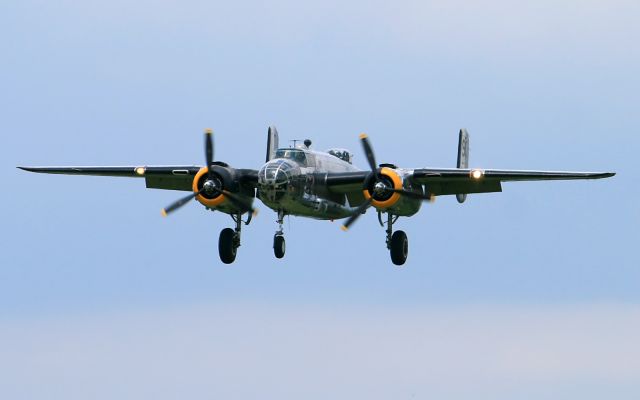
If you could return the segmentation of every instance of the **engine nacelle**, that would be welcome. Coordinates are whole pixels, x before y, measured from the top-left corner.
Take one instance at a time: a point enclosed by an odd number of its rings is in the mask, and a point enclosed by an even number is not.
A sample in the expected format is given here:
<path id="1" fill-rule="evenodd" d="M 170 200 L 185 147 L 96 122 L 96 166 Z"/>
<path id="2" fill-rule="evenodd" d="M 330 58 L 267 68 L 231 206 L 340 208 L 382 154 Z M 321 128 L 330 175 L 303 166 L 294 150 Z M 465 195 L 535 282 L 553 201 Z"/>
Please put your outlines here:
<path id="1" fill-rule="evenodd" d="M 409 181 L 404 178 L 406 174 L 401 170 L 388 167 L 383 167 L 378 169 L 376 174 L 371 173 L 364 182 L 363 193 L 366 200 L 370 200 L 373 207 L 382 212 L 389 212 L 395 215 L 406 216 L 411 216 L 419 211 L 422 201 L 405 196 L 391 190 L 401 190 L 410 191 L 423 194 L 422 186 L 414 188 Z"/>
<path id="2" fill-rule="evenodd" d="M 218 210 L 225 213 L 231 214 L 242 213 L 248 211 L 240 209 L 238 201 L 230 201 L 228 197 L 223 192 L 230 192 L 242 203 L 250 207 L 252 203 L 255 194 L 253 188 L 248 188 L 240 184 L 235 174 L 235 170 L 226 168 L 219 165 L 214 165 L 210 167 L 211 171 L 211 178 L 214 184 L 217 189 L 210 191 L 202 191 L 204 186 L 209 179 L 208 171 L 206 167 L 201 168 L 196 174 L 193 180 L 192 189 L 195 193 L 202 192 L 196 196 L 196 200 L 208 208 Z"/>

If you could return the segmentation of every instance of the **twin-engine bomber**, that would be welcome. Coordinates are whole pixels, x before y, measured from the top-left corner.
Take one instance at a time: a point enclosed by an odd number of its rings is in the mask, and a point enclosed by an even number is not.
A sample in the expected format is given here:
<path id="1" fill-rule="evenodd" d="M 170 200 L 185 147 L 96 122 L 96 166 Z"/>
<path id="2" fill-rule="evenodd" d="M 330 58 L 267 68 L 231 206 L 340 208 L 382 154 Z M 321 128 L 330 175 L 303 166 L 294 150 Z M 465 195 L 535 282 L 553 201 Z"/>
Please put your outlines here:
<path id="1" fill-rule="evenodd" d="M 593 179 L 612 177 L 615 173 L 502 170 L 469 168 L 469 135 L 464 128 L 459 133 L 457 168 L 424 168 L 414 169 L 400 168 L 393 164 L 377 164 L 368 136 L 361 133 L 360 140 L 370 169 L 363 171 L 352 164 L 353 154 L 346 149 L 336 148 L 324 152 L 312 150 L 310 140 L 285 148 L 280 148 L 277 129 L 269 126 L 267 145 L 266 162 L 259 170 L 234 168 L 223 162 L 214 160 L 213 132 L 208 128 L 205 132 L 205 166 L 117 166 L 17 167 L 24 170 L 41 173 L 145 178 L 146 188 L 186 191 L 190 193 L 162 210 L 162 215 L 166 216 L 194 199 L 210 210 L 216 210 L 231 215 L 236 229 L 224 228 L 219 235 L 219 255 L 222 262 L 227 264 L 234 263 L 240 243 L 242 224 L 248 225 L 255 214 L 253 202 L 256 197 L 277 213 L 278 228 L 274 236 L 273 245 L 275 258 L 283 258 L 285 254 L 283 219 L 287 214 L 323 220 L 346 219 L 341 229 L 346 230 L 371 207 L 375 209 L 381 226 L 386 228 L 386 242 L 393 264 L 404 265 L 408 255 L 408 237 L 402 230 L 393 231 L 393 226 L 400 217 L 410 217 L 417 213 L 423 201 L 433 201 L 437 196 L 455 195 L 459 203 L 464 203 L 468 194 L 502 192 L 502 182 L 518 181 Z"/>

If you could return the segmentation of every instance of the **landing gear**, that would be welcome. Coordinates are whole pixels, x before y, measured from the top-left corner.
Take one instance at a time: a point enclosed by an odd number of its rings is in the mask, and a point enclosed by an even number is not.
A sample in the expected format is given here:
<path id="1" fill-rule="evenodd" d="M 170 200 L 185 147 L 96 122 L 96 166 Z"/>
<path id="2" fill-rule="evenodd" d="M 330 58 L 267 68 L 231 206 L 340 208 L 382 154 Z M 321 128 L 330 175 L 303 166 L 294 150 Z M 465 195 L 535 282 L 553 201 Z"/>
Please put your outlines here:
<path id="1" fill-rule="evenodd" d="M 226 228 L 221 231 L 219 238 L 219 255 L 222 262 L 229 265 L 235 261 L 238 247 L 241 245 L 240 240 L 242 224 L 248 225 L 251 220 L 252 214 L 250 214 L 246 222 L 242 220 L 242 214 L 231 215 L 236 225 L 235 229 L 230 228 Z"/>
<path id="2" fill-rule="evenodd" d="M 406 261 L 408 254 L 408 240 L 407 236 L 404 231 L 399 230 L 399 231 L 394 232 L 390 240 L 390 253 L 392 261 L 395 265 L 403 265 Z"/>
<path id="3" fill-rule="evenodd" d="M 280 225 L 274 236 L 274 245 L 273 243 L 274 254 L 276 258 L 280 259 L 284 257 L 286 248 L 284 235 L 283 230 L 284 211 L 280 210 L 278 213 L 278 218 L 277 223 Z"/>
<path id="4" fill-rule="evenodd" d="M 279 259 L 283 258 L 285 254 L 285 240 L 284 236 L 280 235 L 275 235 L 274 238 L 274 245 L 273 243 L 274 253 L 275 257 Z"/>
<path id="5" fill-rule="evenodd" d="M 222 262 L 226 264 L 230 264 L 234 262 L 237 254 L 237 248 L 239 245 L 239 236 L 237 236 L 235 231 L 231 228 L 226 228 L 221 231 L 219 239 L 219 255 Z"/>
<path id="6" fill-rule="evenodd" d="M 400 230 L 393 232 L 392 225 L 397 221 L 398 217 L 391 214 L 392 213 L 387 213 L 386 244 L 388 249 L 389 249 L 392 262 L 396 265 L 402 265 L 406 262 L 408 255 L 408 238 L 405 232 Z M 378 218 L 380 225 L 384 227 L 384 224 L 382 220 L 382 213 L 378 211 Z"/>

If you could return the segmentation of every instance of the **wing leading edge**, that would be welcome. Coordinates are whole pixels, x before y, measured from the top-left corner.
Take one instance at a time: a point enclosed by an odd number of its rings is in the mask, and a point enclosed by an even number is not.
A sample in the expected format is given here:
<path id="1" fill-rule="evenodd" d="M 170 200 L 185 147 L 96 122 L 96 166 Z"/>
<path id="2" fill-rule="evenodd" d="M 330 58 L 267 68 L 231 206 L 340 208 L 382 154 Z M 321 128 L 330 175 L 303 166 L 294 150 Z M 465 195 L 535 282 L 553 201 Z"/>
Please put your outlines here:
<path id="1" fill-rule="evenodd" d="M 185 166 L 73 166 L 59 167 L 55 166 L 51 167 L 16 167 L 29 172 L 53 174 L 97 176 L 140 178 L 144 178 L 147 188 L 188 191 L 192 191 L 192 183 L 195 176 L 202 167 L 194 165 L 189 165 Z M 236 170 L 245 182 L 253 185 L 257 184 L 257 170 L 238 169 Z"/>

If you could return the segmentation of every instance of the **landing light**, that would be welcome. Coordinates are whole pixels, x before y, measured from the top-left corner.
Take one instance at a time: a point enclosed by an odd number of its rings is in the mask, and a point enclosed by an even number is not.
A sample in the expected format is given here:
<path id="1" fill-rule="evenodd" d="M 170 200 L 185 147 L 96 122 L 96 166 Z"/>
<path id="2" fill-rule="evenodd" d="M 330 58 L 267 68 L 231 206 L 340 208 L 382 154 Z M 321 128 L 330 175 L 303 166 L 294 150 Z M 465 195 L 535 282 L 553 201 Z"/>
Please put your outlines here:
<path id="1" fill-rule="evenodd" d="M 473 170 L 472 169 L 470 176 L 475 179 L 480 179 L 484 174 L 485 173 L 481 170 L 477 169 Z"/>
<path id="2" fill-rule="evenodd" d="M 135 170 L 136 174 L 140 175 L 141 176 L 145 174 L 145 167 L 137 167 Z"/>

